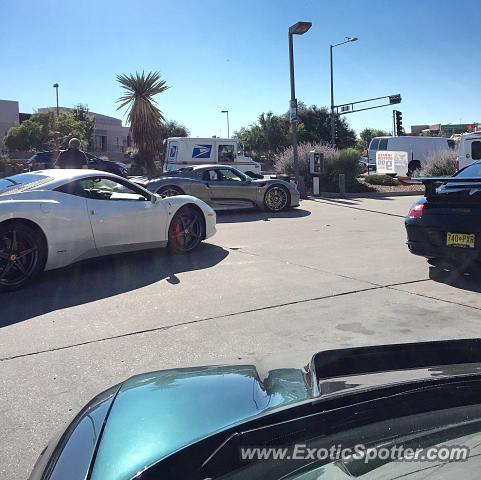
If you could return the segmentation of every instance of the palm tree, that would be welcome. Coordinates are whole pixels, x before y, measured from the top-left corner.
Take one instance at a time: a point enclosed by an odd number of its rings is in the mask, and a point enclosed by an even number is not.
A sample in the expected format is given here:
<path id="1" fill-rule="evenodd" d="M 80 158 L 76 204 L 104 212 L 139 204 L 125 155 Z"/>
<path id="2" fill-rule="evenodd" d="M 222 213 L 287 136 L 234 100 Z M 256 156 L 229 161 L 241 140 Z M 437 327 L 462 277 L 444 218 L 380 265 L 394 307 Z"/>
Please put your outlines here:
<path id="1" fill-rule="evenodd" d="M 169 88 L 166 84 L 165 80 L 161 80 L 160 72 L 141 73 L 126 75 L 122 74 L 117 76 L 117 80 L 124 89 L 124 95 L 116 101 L 120 104 L 118 109 L 128 106 L 127 119 L 130 125 L 134 141 L 138 147 L 141 157 L 145 163 L 147 169 L 151 172 L 155 172 L 155 166 L 154 161 L 160 149 L 161 133 L 162 124 L 165 120 L 163 114 L 156 105 L 156 101 L 153 97 L 158 94 L 163 92 Z"/>

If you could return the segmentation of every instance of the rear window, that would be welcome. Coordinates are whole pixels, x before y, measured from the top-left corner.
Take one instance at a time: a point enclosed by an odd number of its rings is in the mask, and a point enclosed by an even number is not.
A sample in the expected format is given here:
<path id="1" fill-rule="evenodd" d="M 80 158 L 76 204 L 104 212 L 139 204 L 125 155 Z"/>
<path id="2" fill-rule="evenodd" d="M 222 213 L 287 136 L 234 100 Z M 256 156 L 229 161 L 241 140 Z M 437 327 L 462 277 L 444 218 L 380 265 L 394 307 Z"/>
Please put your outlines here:
<path id="1" fill-rule="evenodd" d="M 379 142 L 379 138 L 373 138 L 370 143 L 369 148 L 371 150 L 377 150 L 378 148 Z"/>
<path id="2" fill-rule="evenodd" d="M 33 173 L 24 173 L 0 179 L 0 194 L 7 193 L 16 193 L 28 190 L 37 186 L 48 182 L 52 180 L 52 177 L 37 174 Z"/>
<path id="3" fill-rule="evenodd" d="M 457 178 L 481 178 L 481 163 L 477 163 L 468 166 L 459 172 L 454 176 Z M 455 184 L 452 185 L 455 186 Z"/>

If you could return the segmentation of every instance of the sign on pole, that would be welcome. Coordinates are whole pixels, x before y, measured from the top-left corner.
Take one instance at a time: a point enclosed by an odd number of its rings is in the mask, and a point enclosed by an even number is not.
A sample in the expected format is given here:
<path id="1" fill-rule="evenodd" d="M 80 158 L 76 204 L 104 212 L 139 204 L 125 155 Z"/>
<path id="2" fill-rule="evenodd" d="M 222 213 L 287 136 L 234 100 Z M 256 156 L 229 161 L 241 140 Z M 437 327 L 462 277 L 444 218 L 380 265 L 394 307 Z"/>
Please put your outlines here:
<path id="1" fill-rule="evenodd" d="M 382 174 L 391 174 L 406 175 L 408 168 L 408 153 L 404 151 L 376 151 L 376 167 L 377 173 Z"/>

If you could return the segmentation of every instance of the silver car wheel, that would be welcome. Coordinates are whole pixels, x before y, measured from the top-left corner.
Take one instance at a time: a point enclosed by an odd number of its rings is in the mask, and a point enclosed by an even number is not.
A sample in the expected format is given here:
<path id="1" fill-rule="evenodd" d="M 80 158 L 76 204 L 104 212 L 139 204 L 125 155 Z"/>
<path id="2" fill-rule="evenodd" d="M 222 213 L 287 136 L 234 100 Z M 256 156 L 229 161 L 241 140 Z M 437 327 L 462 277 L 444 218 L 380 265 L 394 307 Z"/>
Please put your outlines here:
<path id="1" fill-rule="evenodd" d="M 266 192 L 265 197 L 265 205 L 267 209 L 274 212 L 278 212 L 286 208 L 288 204 L 289 195 L 285 187 L 281 186 L 273 186 Z"/>

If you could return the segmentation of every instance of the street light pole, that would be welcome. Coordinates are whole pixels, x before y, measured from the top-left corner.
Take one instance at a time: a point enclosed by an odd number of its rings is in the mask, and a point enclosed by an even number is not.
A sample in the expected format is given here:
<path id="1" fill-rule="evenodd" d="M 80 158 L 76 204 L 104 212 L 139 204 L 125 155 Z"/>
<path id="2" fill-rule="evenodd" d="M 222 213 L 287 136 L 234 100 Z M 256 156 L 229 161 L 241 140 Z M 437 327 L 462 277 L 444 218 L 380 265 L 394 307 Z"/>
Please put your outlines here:
<path id="1" fill-rule="evenodd" d="M 344 41 L 334 45 L 330 44 L 330 86 L 331 108 L 331 144 L 334 148 L 336 145 L 336 129 L 335 124 L 336 120 L 334 110 L 335 107 L 334 102 L 333 72 L 333 48 L 342 45 L 346 43 L 357 41 L 359 39 L 356 37 L 346 37 Z"/>
<path id="2" fill-rule="evenodd" d="M 59 108 L 58 91 L 59 85 L 60 84 L 56 83 L 52 85 L 56 90 L 56 109 L 57 117 L 59 114 Z"/>
<path id="3" fill-rule="evenodd" d="M 333 45 L 330 45 L 330 87 L 331 109 L 331 145 L 334 147 L 336 143 L 335 127 L 334 104 L 333 78 Z"/>
<path id="4" fill-rule="evenodd" d="M 226 114 L 227 122 L 227 131 L 228 135 L 227 138 L 230 138 L 230 133 L 229 116 L 229 111 L 227 110 L 222 110 L 221 113 L 225 113 Z"/>
<path id="5" fill-rule="evenodd" d="M 298 22 L 289 28 L 288 34 L 289 52 L 290 78 L 290 115 L 292 139 L 293 155 L 294 171 L 295 181 L 299 186 L 299 171 L 297 145 L 297 101 L 295 93 L 294 57 L 293 52 L 293 35 L 301 35 L 307 32 L 313 24 L 310 22 Z"/>

